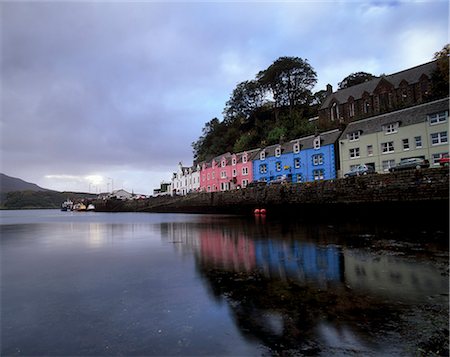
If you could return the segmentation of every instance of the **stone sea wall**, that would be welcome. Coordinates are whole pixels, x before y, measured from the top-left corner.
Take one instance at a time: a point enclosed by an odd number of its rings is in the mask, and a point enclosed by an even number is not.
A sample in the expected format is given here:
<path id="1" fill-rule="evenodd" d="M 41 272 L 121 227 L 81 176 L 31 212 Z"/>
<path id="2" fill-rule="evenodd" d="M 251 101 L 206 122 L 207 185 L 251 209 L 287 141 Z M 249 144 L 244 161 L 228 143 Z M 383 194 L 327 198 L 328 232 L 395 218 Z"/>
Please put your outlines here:
<path id="1" fill-rule="evenodd" d="M 255 208 L 266 208 L 268 215 L 291 215 L 309 218 L 326 215 L 331 215 L 336 217 L 354 215 L 371 215 L 375 214 L 387 217 L 393 214 L 397 216 L 402 215 L 407 219 L 413 215 L 446 217 L 448 222 L 449 184 L 449 168 L 434 168 L 385 174 L 379 174 L 348 178 L 295 184 L 280 184 L 256 187 L 224 192 L 204 193 L 193 193 L 186 196 L 166 197 L 156 197 L 140 201 L 116 201 L 98 202 L 96 208 L 101 211 L 183 212 L 187 213 L 217 213 L 252 214 Z"/>

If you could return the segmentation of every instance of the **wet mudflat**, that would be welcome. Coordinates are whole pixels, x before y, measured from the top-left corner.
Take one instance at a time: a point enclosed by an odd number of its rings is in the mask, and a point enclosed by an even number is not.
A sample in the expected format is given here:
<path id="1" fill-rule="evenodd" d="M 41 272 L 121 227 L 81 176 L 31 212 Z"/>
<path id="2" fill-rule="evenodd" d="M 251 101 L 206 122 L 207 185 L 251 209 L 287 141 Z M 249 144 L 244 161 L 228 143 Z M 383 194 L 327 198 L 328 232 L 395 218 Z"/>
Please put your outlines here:
<path id="1" fill-rule="evenodd" d="M 42 210 L 1 212 L 1 355 L 71 355 L 223 355 L 236 356 L 369 355 L 448 355 L 448 222 L 440 226 L 413 224 L 311 224 L 211 215 L 155 214 L 122 213 L 118 214 L 78 213 Z"/>

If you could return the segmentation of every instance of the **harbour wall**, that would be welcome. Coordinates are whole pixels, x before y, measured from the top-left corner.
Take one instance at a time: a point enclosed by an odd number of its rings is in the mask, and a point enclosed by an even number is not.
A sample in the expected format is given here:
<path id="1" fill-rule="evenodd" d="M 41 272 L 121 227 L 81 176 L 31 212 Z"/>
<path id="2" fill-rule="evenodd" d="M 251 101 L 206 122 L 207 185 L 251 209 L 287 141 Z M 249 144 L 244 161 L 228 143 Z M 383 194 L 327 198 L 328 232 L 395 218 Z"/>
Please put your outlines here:
<path id="1" fill-rule="evenodd" d="M 96 207 L 97 211 L 121 212 L 125 211 L 189 213 L 253 214 L 254 208 L 265 208 L 268 215 L 287 216 L 294 216 L 300 219 L 328 218 L 357 217 L 375 217 L 389 218 L 402 216 L 406 219 L 412 219 L 417 216 L 425 219 L 438 218 L 448 222 L 449 200 L 449 168 L 433 168 L 384 174 L 380 174 L 294 184 L 277 184 L 223 192 L 199 193 L 192 193 L 185 196 L 166 197 L 154 197 L 139 201 L 109 201 L 97 202 Z"/>

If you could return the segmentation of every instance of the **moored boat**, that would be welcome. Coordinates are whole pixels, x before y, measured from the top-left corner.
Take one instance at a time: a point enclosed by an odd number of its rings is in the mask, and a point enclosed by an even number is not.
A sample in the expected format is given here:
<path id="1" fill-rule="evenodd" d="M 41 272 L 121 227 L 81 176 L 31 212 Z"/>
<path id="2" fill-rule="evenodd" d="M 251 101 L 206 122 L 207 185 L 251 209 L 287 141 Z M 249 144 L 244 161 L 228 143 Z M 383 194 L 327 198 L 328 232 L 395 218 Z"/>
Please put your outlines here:
<path id="1" fill-rule="evenodd" d="M 89 211 L 95 211 L 95 206 L 92 204 L 90 204 L 88 205 L 86 210 Z"/>
<path id="2" fill-rule="evenodd" d="M 73 202 L 69 199 L 68 199 L 62 203 L 61 207 L 61 211 L 69 211 L 73 209 Z"/>

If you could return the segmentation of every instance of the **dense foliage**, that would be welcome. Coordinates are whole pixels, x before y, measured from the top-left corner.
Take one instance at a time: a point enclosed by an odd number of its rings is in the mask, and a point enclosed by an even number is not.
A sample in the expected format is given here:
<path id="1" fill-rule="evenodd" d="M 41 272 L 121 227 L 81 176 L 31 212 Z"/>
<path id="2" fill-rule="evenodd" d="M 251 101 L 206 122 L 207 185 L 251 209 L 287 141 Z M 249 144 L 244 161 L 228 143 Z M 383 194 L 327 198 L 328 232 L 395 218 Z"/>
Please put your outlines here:
<path id="1" fill-rule="evenodd" d="M 323 91 L 313 94 L 311 91 L 317 81 L 316 73 L 306 60 L 296 57 L 281 57 L 265 70 L 259 72 L 255 79 L 242 82 L 237 85 L 226 104 L 223 113 L 224 117 L 222 121 L 215 118 L 206 123 L 200 138 L 192 144 L 195 162 L 207 160 L 226 152 L 239 152 L 276 143 L 282 140 L 288 140 L 315 132 L 315 128 L 307 119 L 317 115 L 317 109 L 324 97 Z"/>

